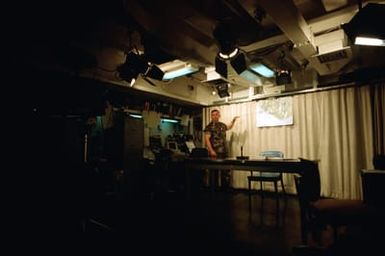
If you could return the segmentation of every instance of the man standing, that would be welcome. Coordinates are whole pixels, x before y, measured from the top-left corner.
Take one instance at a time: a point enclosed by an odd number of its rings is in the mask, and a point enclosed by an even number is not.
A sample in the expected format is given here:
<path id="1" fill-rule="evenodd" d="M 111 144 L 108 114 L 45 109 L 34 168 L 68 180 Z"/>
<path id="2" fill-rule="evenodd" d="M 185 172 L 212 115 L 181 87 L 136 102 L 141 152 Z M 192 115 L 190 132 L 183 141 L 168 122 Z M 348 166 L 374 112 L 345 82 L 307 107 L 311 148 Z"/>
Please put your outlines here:
<path id="1" fill-rule="evenodd" d="M 208 149 L 209 155 L 213 158 L 227 158 L 226 137 L 226 131 L 232 128 L 236 120 L 239 116 L 234 117 L 231 122 L 231 123 L 227 125 L 219 121 L 220 117 L 220 113 L 217 109 L 211 110 L 211 122 L 206 126 L 204 130 L 205 136 L 205 142 Z M 218 185 L 219 173 L 220 171 L 221 186 L 225 188 L 229 188 L 230 184 L 230 170 L 226 170 L 218 171 L 220 170 L 215 170 L 212 177 L 213 179 L 213 185 Z"/>

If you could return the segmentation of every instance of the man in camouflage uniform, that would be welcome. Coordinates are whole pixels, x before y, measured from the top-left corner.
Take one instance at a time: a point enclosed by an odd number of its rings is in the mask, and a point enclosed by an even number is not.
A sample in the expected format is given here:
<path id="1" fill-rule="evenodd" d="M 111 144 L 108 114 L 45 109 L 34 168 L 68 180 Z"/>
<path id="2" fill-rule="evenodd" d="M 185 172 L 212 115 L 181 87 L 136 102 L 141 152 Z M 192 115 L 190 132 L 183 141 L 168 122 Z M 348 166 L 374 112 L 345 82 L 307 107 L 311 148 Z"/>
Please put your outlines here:
<path id="1" fill-rule="evenodd" d="M 220 115 L 219 110 L 215 109 L 211 111 L 211 122 L 206 126 L 204 130 L 205 136 L 205 141 L 210 157 L 215 158 L 227 158 L 226 137 L 226 131 L 232 128 L 238 116 L 234 117 L 231 122 L 231 123 L 227 125 L 219 121 Z M 211 181 L 212 185 L 218 186 L 219 175 L 220 176 L 222 188 L 229 188 L 230 184 L 230 170 L 213 170 L 213 174 L 212 178 L 215 179 Z"/>

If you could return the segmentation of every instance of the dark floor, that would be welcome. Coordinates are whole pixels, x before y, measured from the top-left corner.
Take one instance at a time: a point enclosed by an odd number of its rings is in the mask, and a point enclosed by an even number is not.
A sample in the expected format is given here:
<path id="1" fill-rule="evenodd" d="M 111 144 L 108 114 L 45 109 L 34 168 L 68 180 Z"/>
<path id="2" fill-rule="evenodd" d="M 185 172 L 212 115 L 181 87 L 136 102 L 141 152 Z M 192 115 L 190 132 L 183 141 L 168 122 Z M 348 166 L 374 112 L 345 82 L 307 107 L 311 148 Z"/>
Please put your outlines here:
<path id="1" fill-rule="evenodd" d="M 81 252 L 78 246 L 88 255 L 92 252 L 101 252 L 105 251 L 106 255 L 214 255 L 336 255 L 338 254 L 312 254 L 308 252 L 294 253 L 301 245 L 299 205 L 296 196 L 280 197 L 279 222 L 276 218 L 275 198 L 271 195 L 266 195 L 264 202 L 264 212 L 260 213 L 261 199 L 259 193 L 252 196 L 252 212 L 249 211 L 248 194 L 243 190 L 224 191 L 212 191 L 208 189 L 201 189 L 195 192 L 190 200 L 186 200 L 183 190 L 171 190 L 164 187 L 148 189 L 142 186 L 136 186 L 140 188 L 126 191 L 114 191 L 102 200 L 94 200 L 94 207 L 83 205 L 90 200 L 77 200 L 78 206 L 72 201 L 62 204 L 71 197 L 65 196 L 58 205 L 53 201 L 44 201 L 44 211 L 36 211 L 37 215 L 30 214 L 26 221 L 34 224 L 22 232 L 32 243 L 36 247 L 49 245 L 62 250 L 73 249 L 77 252 Z M 329 248 L 334 247 L 332 232 L 327 230 L 322 237 L 321 246 Z M 354 240 L 350 240 L 342 246 L 344 252 L 348 248 L 354 248 Z M 79 221 L 80 215 L 84 216 L 83 221 Z M 75 193 L 72 198 L 80 198 Z M 311 240 L 309 245 L 316 245 Z M 92 209 L 87 212 L 83 209 Z"/>
<path id="2" fill-rule="evenodd" d="M 93 218 L 86 226 L 85 236 L 91 240 L 103 237 L 103 246 L 108 244 L 112 248 L 124 253 L 135 252 L 139 251 L 141 255 L 165 254 L 170 255 L 204 255 L 208 254 L 221 255 L 298 255 L 293 253 L 293 249 L 301 245 L 300 230 L 300 219 L 298 202 L 295 196 L 280 199 L 280 217 L 277 223 L 275 198 L 268 194 L 264 201 L 263 215 L 261 211 L 261 197 L 257 194 L 253 195 L 251 213 L 249 210 L 248 195 L 245 191 L 213 192 L 204 189 L 197 193 L 192 200 L 186 201 L 184 194 L 170 191 L 165 191 L 155 194 L 144 194 L 136 198 L 113 200 L 107 201 L 102 214 Z M 325 232 L 322 242 L 324 246 L 329 246 L 331 240 L 330 236 L 331 232 Z"/>
<path id="3" fill-rule="evenodd" d="M 106 218 L 98 218 L 112 230 L 108 232 L 121 241 L 125 241 L 124 245 L 129 249 L 135 249 L 146 255 L 154 253 L 171 254 L 183 254 L 199 255 L 211 253 L 225 255 L 235 254 L 240 255 L 290 255 L 293 247 L 301 244 L 300 237 L 300 224 L 298 203 L 295 197 L 289 197 L 286 201 L 282 199 L 280 210 L 282 217 L 277 225 L 275 215 L 275 202 L 273 197 L 264 199 L 264 211 L 262 216 L 260 212 L 260 195 L 254 195 L 252 211 L 250 215 L 248 204 L 248 195 L 243 191 L 219 192 L 201 191 L 198 198 L 188 201 L 181 194 L 170 192 L 151 198 L 140 200 L 133 199 L 124 203 L 116 201 L 109 207 L 110 212 Z M 88 227 L 88 232 L 106 231 L 108 230 L 92 222 Z"/>

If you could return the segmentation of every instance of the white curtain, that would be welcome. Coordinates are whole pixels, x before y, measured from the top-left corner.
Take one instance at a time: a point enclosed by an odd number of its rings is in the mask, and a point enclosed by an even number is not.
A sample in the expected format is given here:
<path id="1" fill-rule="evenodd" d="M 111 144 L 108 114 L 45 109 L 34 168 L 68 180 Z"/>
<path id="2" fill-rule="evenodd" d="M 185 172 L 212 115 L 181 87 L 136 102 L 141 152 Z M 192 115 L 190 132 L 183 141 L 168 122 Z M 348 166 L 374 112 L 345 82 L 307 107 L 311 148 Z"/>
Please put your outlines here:
<path id="1" fill-rule="evenodd" d="M 207 125 L 210 120 L 210 110 L 219 109 L 221 113 L 221 121 L 228 124 L 234 116 L 239 115 L 240 117 L 233 128 L 227 132 L 227 138 L 230 154 L 233 157 L 240 155 L 240 149 L 243 145 L 243 154 L 252 157 L 258 157 L 259 152 L 266 150 L 279 150 L 284 152 L 284 158 L 296 158 L 301 157 L 310 159 L 319 160 L 321 180 L 321 195 L 339 198 L 348 198 L 353 199 L 362 198 L 359 170 L 363 168 L 372 168 L 373 147 L 372 116 L 370 90 L 370 86 L 361 86 L 330 90 L 293 96 L 293 104 L 294 124 L 288 126 L 266 127 L 260 128 L 256 126 L 256 102 L 251 102 L 204 108 L 203 113 L 203 124 Z M 232 172 L 232 185 L 237 188 L 246 188 L 248 172 Z M 288 192 L 295 193 L 294 181 L 292 175 L 286 174 L 284 180 Z"/>

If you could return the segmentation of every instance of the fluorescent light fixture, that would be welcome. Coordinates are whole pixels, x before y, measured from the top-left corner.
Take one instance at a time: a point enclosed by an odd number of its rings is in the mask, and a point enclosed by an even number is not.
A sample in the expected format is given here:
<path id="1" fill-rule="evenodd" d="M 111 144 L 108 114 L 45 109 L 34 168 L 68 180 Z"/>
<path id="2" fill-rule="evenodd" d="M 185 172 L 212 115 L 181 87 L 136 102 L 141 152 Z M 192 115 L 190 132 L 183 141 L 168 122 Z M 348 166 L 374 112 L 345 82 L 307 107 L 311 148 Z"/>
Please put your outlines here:
<path id="1" fill-rule="evenodd" d="M 162 80 L 169 80 L 178 77 L 190 74 L 198 71 L 199 69 L 197 67 L 187 66 L 186 67 L 176 70 L 165 73 Z"/>
<path id="2" fill-rule="evenodd" d="M 161 118 L 162 123 L 163 122 L 176 123 L 180 122 L 178 121 L 180 120 L 165 118 Z M 141 119 L 143 118 L 141 114 L 134 114 L 130 113 L 129 116 L 133 118 Z"/>
<path id="3" fill-rule="evenodd" d="M 198 71 L 199 69 L 198 68 L 193 66 L 189 63 L 177 59 L 172 61 L 161 64 L 159 67 L 164 73 L 162 80 L 169 80 L 178 77 L 190 74 Z"/>
<path id="4" fill-rule="evenodd" d="M 363 37 L 357 36 L 355 39 L 355 44 L 358 45 L 378 46 L 385 46 L 385 40 L 377 38 Z"/>
<path id="5" fill-rule="evenodd" d="M 255 83 L 255 82 L 260 80 L 261 78 L 253 72 L 249 71 L 250 70 L 247 70 L 243 71 L 240 75 L 240 76 L 249 81 Z"/>
<path id="6" fill-rule="evenodd" d="M 176 123 L 180 122 L 178 120 L 165 118 L 161 118 L 162 122 Z"/>
<path id="7" fill-rule="evenodd" d="M 262 76 L 269 78 L 274 77 L 275 72 L 271 70 L 271 69 L 264 65 L 260 63 L 256 63 L 249 66 L 249 68 L 255 72 L 261 75 Z"/>
<path id="8" fill-rule="evenodd" d="M 130 117 L 141 119 L 142 117 L 142 115 L 136 114 L 129 114 Z"/>

